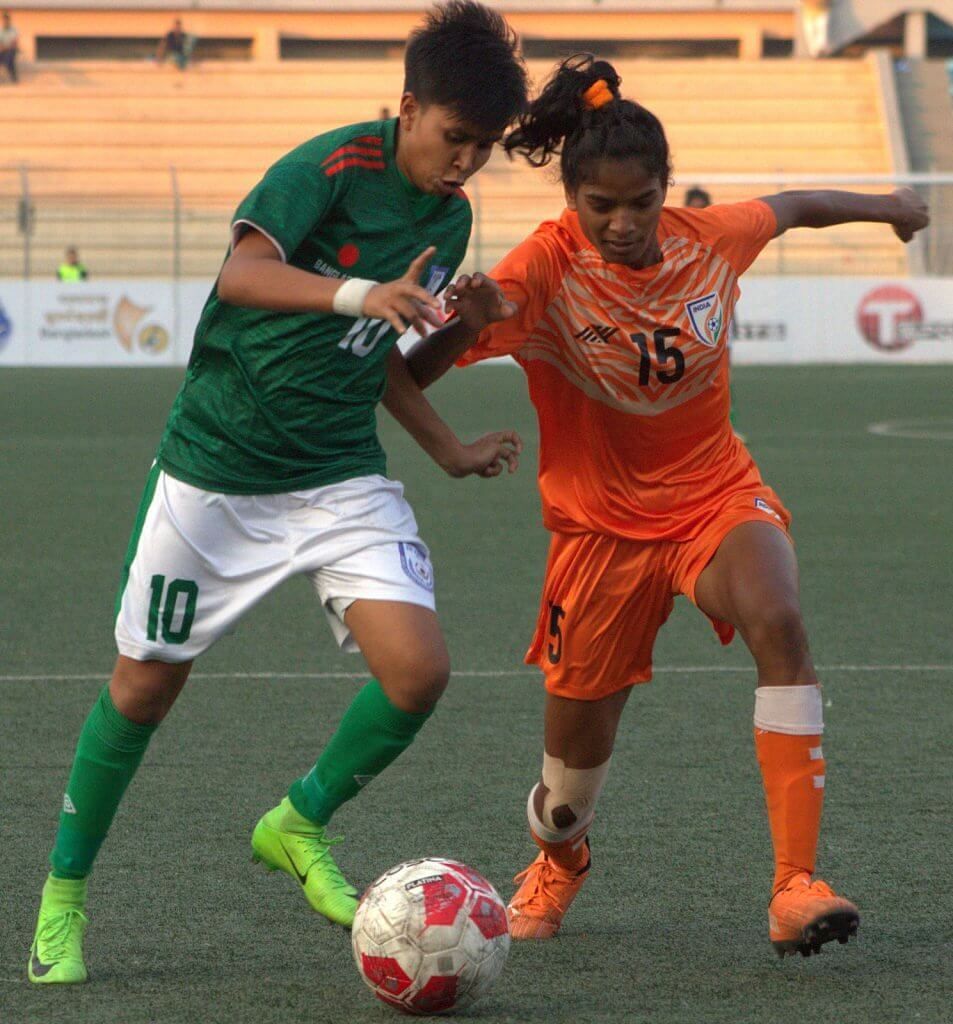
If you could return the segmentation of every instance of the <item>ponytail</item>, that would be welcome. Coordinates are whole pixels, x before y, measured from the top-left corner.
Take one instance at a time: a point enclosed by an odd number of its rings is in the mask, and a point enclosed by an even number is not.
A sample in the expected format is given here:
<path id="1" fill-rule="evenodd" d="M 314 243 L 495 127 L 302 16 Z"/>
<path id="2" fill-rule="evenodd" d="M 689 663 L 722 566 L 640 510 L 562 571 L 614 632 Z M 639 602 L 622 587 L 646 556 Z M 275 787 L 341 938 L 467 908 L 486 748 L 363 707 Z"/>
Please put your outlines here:
<path id="1" fill-rule="evenodd" d="M 594 59 L 593 54 L 581 53 L 571 57 L 561 63 L 519 120 L 518 126 L 507 135 L 503 144 L 508 156 L 518 152 L 533 166 L 540 167 L 549 164 L 555 154 L 559 153 L 561 178 L 567 188 L 573 191 L 584 181 L 590 162 L 600 159 L 638 159 L 647 173 L 658 176 L 666 186 L 671 176 L 669 148 L 662 125 L 654 115 L 641 105 L 621 98 L 619 88 L 622 80 L 609 62 Z"/>

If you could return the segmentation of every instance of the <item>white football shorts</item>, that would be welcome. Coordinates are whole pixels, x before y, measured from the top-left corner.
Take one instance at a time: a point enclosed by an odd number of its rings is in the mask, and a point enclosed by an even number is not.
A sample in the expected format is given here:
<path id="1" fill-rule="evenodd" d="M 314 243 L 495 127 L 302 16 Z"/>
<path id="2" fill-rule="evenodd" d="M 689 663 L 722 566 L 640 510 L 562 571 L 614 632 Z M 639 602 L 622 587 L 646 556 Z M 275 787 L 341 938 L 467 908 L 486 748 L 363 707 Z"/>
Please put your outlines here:
<path id="1" fill-rule="evenodd" d="M 417 524 L 400 483 L 375 474 L 305 491 L 248 496 L 209 492 L 184 483 L 153 466 L 129 545 L 117 607 L 115 634 L 120 653 L 134 659 L 179 662 L 195 659 L 223 635 L 233 631 L 239 619 L 271 590 L 300 572 L 309 575 L 339 646 L 350 652 L 358 649 L 342 618 L 355 599 L 398 600 L 435 610 L 433 573 L 428 548 L 419 540 Z"/>

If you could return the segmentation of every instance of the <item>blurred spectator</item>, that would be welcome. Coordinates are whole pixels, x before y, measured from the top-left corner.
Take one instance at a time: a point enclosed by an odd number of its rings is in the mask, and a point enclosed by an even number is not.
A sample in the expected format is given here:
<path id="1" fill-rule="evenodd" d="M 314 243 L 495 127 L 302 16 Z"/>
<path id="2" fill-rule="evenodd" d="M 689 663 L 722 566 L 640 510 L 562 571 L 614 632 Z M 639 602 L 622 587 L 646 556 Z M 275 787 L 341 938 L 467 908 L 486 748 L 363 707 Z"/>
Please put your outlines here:
<path id="1" fill-rule="evenodd" d="M 88 276 L 88 271 L 84 264 L 80 261 L 77 248 L 71 246 L 66 249 L 64 262 L 59 265 L 57 272 L 57 276 L 60 281 L 67 281 L 69 282 L 87 280 Z"/>
<path id="2" fill-rule="evenodd" d="M 156 55 L 156 61 L 162 63 L 166 58 L 171 56 L 179 70 L 184 70 L 188 65 L 196 42 L 195 37 L 185 33 L 181 19 L 176 18 L 172 29 L 160 40 Z"/>
<path id="3" fill-rule="evenodd" d="M 710 194 L 704 189 L 699 186 L 693 186 L 686 191 L 684 199 L 684 206 L 695 208 L 705 208 L 713 204 Z"/>
<path id="4" fill-rule="evenodd" d="M 392 116 L 389 106 L 381 106 L 379 111 L 378 118 L 380 120 L 389 120 Z"/>
<path id="5" fill-rule="evenodd" d="M 808 54 L 812 57 L 830 56 L 829 26 L 832 0 L 803 0 L 799 6 L 799 15 L 803 37 Z"/>
<path id="6" fill-rule="evenodd" d="M 6 68 L 13 83 L 18 81 L 16 66 L 16 58 L 18 50 L 18 31 L 12 24 L 9 12 L 4 12 L 2 16 L 2 29 L 0 29 L 0 66 Z"/>

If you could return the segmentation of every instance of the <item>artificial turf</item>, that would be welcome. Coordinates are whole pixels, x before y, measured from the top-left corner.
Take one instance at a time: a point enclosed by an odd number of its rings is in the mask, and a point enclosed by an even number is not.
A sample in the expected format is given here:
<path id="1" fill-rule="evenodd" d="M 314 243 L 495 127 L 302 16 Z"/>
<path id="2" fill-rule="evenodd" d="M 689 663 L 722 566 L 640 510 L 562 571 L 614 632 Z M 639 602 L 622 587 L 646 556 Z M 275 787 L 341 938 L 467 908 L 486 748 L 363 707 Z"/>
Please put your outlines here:
<path id="1" fill-rule="evenodd" d="M 861 936 L 847 947 L 827 946 L 820 958 L 777 960 L 767 941 L 766 910 L 772 862 L 750 732 L 754 674 L 740 641 L 722 651 L 704 618 L 682 601 L 656 649 L 657 679 L 631 698 L 593 835 L 594 870 L 557 941 L 514 946 L 498 987 L 465 1018 L 493 1022 L 645 1022 L 677 1024 L 948 1022 L 953 1004 L 953 829 L 951 825 L 953 634 L 953 442 L 950 367 L 737 368 L 737 421 L 764 473 L 794 514 L 806 618 L 824 686 L 828 788 L 819 862 L 821 873 L 862 908 Z M 297 579 L 273 595 L 206 656 L 150 748 L 92 875 L 86 954 L 92 982 L 81 988 L 39 988 L 26 982 L 26 960 L 58 807 L 78 730 L 114 659 L 110 621 L 120 564 L 149 463 L 181 370 L 0 370 L 0 889 L 0 1020 L 5 1024 L 302 1024 L 387 1021 L 394 1014 L 366 992 L 352 963 L 348 936 L 312 914 L 290 880 L 250 864 L 249 835 L 256 820 L 313 761 L 361 680 L 362 661 L 337 653 L 307 583 Z M 434 401 L 464 436 L 512 425 L 528 440 L 522 470 L 512 479 L 451 481 L 387 420 L 381 424 L 392 475 L 403 479 L 436 565 L 438 602 L 457 675 L 436 715 L 408 753 L 334 819 L 346 839 L 338 861 L 358 885 L 404 858 L 441 854 L 473 864 L 509 896 L 512 876 L 533 854 L 525 829 L 525 795 L 539 767 L 541 688 L 520 659 L 532 629 L 546 548 L 534 485 L 535 426 L 520 374 L 508 366 L 452 373 L 433 390 Z M 921 438 L 873 435 L 870 423 L 917 419 Z"/>

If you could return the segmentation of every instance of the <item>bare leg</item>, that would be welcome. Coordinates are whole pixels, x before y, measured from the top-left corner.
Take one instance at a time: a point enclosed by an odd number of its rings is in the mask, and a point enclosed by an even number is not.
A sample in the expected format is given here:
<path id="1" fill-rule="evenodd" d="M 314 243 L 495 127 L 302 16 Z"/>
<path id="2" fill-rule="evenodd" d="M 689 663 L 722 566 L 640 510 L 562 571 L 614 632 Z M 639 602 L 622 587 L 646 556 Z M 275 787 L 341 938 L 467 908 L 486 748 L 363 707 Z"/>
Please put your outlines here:
<path id="1" fill-rule="evenodd" d="M 695 595 L 698 606 L 709 615 L 730 623 L 737 628 L 756 661 L 759 686 L 817 685 L 817 680 L 810 653 L 799 601 L 797 561 L 792 546 L 780 529 L 764 522 L 748 522 L 738 526 L 725 537 L 712 560 L 698 578 Z"/>
<path id="2" fill-rule="evenodd" d="M 428 608 L 404 602 L 391 601 L 357 600 L 345 612 L 345 621 L 366 660 L 370 670 L 391 702 L 402 711 L 417 714 L 431 711 L 448 685 L 450 671 L 450 659 L 436 614 Z"/>
<path id="3" fill-rule="evenodd" d="M 174 664 L 157 661 L 138 661 L 120 654 L 117 659 L 109 686 L 110 696 L 116 708 L 123 716 L 136 723 L 146 725 L 158 725 L 168 713 L 184 686 L 193 665 L 192 661 Z"/>

